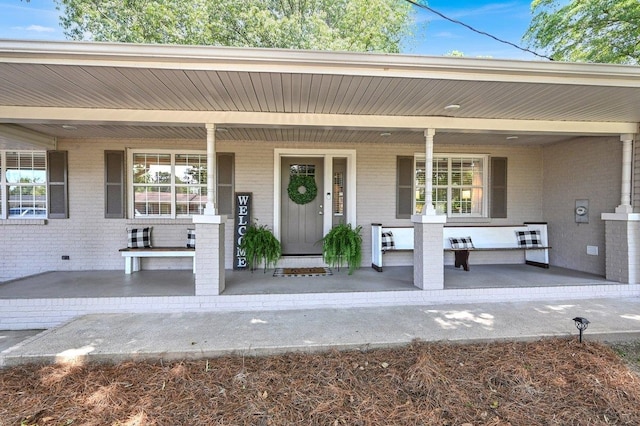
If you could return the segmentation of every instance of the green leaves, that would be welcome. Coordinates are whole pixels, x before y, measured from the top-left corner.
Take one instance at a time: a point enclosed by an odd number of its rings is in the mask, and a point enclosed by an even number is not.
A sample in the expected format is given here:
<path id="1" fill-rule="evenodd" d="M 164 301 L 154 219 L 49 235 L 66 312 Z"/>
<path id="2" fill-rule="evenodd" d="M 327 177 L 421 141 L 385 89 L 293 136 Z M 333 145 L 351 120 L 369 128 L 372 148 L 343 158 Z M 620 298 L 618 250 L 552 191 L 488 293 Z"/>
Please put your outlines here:
<path id="1" fill-rule="evenodd" d="M 413 22 L 411 5 L 401 0 L 312 0 L 292 2 L 277 0 L 104 0 L 56 0 L 59 9 L 64 10 L 60 21 L 66 36 L 71 39 L 83 40 L 148 43 L 210 45 L 328 50 L 399 52 L 401 39 L 409 33 Z"/>
<path id="2" fill-rule="evenodd" d="M 274 268 L 281 255 L 281 244 L 275 237 L 269 228 L 265 225 L 261 225 L 253 224 L 247 228 L 247 230 L 239 247 L 246 252 L 246 257 L 249 261 L 251 271 L 255 270 L 259 263 L 263 261 L 264 267 L 264 273 L 270 266 Z"/>
<path id="3" fill-rule="evenodd" d="M 640 59 L 640 4 L 639 0 L 571 0 L 568 4 L 560 6 L 566 2 L 555 0 L 533 0 L 532 5 L 533 19 L 524 38 L 534 48 L 549 49 L 554 60 L 585 62 L 619 63 L 624 64 L 638 64 Z"/>
<path id="4" fill-rule="evenodd" d="M 340 267 L 344 260 L 349 268 L 349 275 L 351 275 L 356 269 L 360 267 L 362 260 L 362 240 L 361 231 L 362 227 L 358 225 L 355 229 L 349 224 L 340 224 L 333 228 L 323 239 L 323 260 L 332 267 Z"/>

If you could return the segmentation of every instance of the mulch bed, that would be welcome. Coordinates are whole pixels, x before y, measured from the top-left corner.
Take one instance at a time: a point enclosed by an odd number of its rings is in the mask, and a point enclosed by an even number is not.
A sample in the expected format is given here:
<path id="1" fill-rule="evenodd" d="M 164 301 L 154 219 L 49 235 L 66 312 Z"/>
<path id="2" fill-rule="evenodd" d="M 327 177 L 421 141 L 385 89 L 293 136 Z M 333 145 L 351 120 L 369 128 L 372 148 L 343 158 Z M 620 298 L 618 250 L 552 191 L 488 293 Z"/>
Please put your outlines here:
<path id="1" fill-rule="evenodd" d="M 623 425 L 640 425 L 640 380 L 607 345 L 591 342 L 580 344 L 574 338 L 521 342 L 458 344 L 415 342 L 403 348 L 309 354 L 296 353 L 267 357 L 226 357 L 204 360 L 163 363 L 128 362 L 116 364 L 24 366 L 0 370 L 0 425 L 333 425 Z"/>

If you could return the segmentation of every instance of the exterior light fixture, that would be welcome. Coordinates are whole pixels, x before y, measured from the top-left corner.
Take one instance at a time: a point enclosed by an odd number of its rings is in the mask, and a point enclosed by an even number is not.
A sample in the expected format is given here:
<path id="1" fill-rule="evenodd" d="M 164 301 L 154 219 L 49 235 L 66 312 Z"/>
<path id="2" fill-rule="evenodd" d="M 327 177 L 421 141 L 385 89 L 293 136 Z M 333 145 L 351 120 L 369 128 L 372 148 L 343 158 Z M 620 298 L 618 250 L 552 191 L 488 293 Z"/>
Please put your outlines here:
<path id="1" fill-rule="evenodd" d="M 390 132 L 383 132 L 379 134 L 381 135 L 379 136 L 386 137 L 391 136 L 392 133 Z"/>
<path id="2" fill-rule="evenodd" d="M 590 322 L 586 318 L 580 317 L 576 317 L 572 319 L 575 323 L 575 324 L 579 331 L 579 339 L 580 343 L 582 343 L 582 339 L 583 331 L 587 329 Z"/>
<path id="3" fill-rule="evenodd" d="M 216 131 L 223 133 L 224 133 L 228 132 L 228 129 L 226 128 L 222 128 L 222 127 L 220 128 L 216 128 Z"/>
<path id="4" fill-rule="evenodd" d="M 513 135 L 512 136 L 508 136 L 507 135 L 506 140 L 515 140 L 519 138 L 518 136 Z"/>
<path id="5" fill-rule="evenodd" d="M 461 106 L 458 104 L 449 104 L 444 107 L 445 110 L 450 111 L 456 110 L 460 109 Z"/>
<path id="6" fill-rule="evenodd" d="M 77 127 L 72 125 L 65 124 L 61 126 L 63 129 L 68 130 L 77 130 Z"/>

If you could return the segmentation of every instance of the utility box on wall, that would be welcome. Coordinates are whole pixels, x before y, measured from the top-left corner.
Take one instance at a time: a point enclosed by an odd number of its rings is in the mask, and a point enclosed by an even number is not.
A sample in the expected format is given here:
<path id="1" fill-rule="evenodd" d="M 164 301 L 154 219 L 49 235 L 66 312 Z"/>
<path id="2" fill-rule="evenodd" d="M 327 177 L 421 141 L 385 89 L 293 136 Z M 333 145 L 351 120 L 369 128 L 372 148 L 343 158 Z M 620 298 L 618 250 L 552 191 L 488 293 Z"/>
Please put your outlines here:
<path id="1" fill-rule="evenodd" d="M 575 223 L 589 223 L 589 199 L 576 199 L 575 204 Z"/>

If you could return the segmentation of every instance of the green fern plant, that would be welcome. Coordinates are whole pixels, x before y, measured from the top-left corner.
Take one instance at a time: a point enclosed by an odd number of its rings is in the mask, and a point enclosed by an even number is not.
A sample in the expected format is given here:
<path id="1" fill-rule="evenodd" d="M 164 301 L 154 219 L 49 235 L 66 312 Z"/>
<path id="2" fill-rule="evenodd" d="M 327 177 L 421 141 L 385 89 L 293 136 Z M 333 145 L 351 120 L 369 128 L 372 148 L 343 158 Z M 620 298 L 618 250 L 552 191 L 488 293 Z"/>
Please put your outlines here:
<path id="1" fill-rule="evenodd" d="M 240 245 L 240 249 L 244 250 L 252 273 L 262 261 L 264 265 L 264 273 L 270 267 L 275 267 L 281 255 L 281 244 L 266 225 L 259 225 L 256 223 L 248 227 Z"/>
<path id="2" fill-rule="evenodd" d="M 351 275 L 355 270 L 361 266 L 362 258 L 362 238 L 361 233 L 362 227 L 358 226 L 352 229 L 351 224 L 340 224 L 335 227 L 322 239 L 323 247 L 323 261 L 331 266 L 340 268 L 343 262 L 347 264 L 349 269 L 348 275 Z"/>

